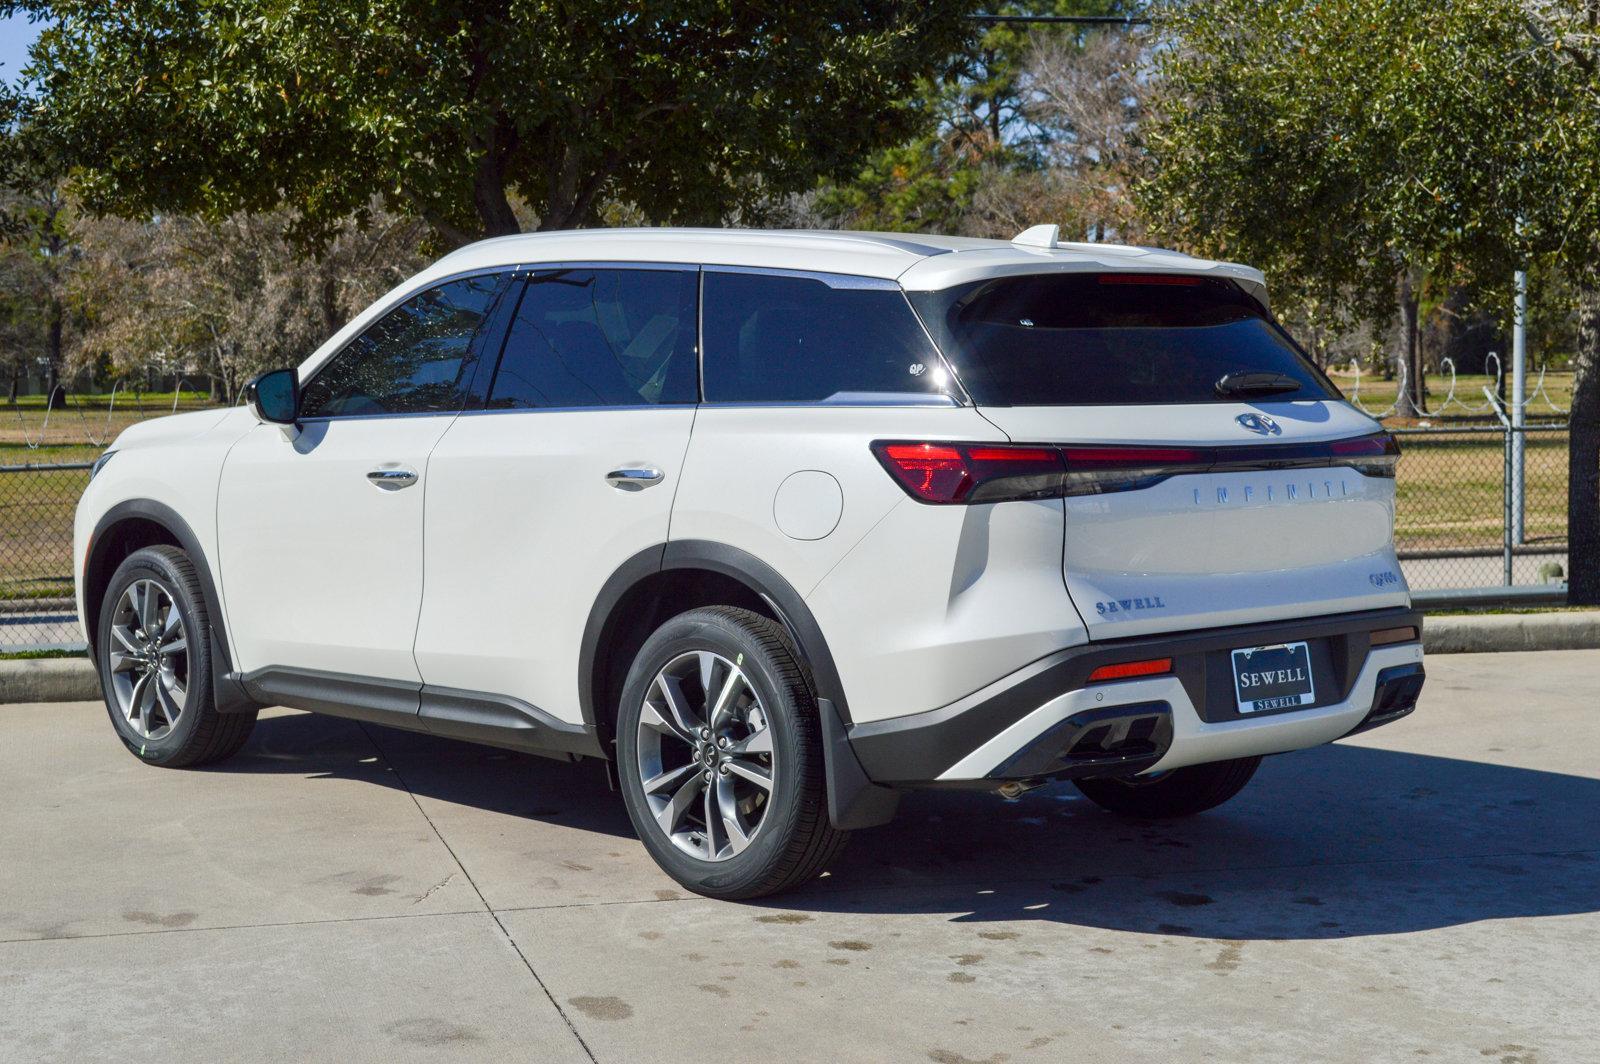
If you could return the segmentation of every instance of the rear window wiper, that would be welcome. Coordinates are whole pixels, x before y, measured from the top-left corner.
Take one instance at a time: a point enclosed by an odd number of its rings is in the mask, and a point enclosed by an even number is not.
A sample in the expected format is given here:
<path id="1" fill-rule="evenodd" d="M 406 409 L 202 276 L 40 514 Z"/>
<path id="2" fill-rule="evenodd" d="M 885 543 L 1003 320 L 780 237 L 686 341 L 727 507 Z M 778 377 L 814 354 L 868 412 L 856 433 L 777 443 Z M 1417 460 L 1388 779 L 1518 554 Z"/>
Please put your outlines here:
<path id="1" fill-rule="evenodd" d="M 1282 373 L 1268 372 L 1246 372 L 1226 374 L 1215 383 L 1216 394 L 1220 397 L 1255 396 L 1279 394 L 1301 390 L 1302 383 Z"/>

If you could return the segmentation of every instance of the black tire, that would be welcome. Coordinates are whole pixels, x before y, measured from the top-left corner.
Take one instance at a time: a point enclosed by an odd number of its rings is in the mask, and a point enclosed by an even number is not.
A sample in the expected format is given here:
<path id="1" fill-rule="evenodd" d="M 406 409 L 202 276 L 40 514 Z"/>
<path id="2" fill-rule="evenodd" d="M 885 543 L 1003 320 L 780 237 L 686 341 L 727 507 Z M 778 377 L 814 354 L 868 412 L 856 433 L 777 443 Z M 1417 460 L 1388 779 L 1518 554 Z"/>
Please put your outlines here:
<path id="1" fill-rule="evenodd" d="M 1262 760 L 1257 756 L 1178 768 L 1151 778 L 1090 778 L 1073 781 L 1084 795 L 1107 810 L 1121 815 L 1145 819 L 1160 819 L 1190 816 L 1216 807 L 1236 795 L 1252 778 Z"/>
<path id="2" fill-rule="evenodd" d="M 831 826 L 827 808 L 822 734 L 810 678 L 785 630 L 769 619 L 743 608 L 711 607 L 689 611 L 666 622 L 648 639 L 635 658 L 622 693 L 617 726 L 617 766 L 625 804 L 641 840 L 657 863 L 677 882 L 699 895 L 728 900 L 751 899 L 782 891 L 815 877 L 834 858 L 849 836 Z M 684 752 L 675 771 L 688 771 L 685 783 L 709 779 L 688 802 L 679 843 L 658 821 L 646 794 L 639 750 L 652 759 L 651 736 L 640 737 L 647 696 L 664 706 L 656 681 L 662 670 L 701 652 L 708 652 L 741 669 L 749 694 L 740 696 L 743 716 L 728 725 L 731 730 L 745 731 L 743 721 L 764 719 L 770 745 L 770 789 L 763 794 L 721 772 L 723 778 L 746 789 L 744 801 L 763 813 L 742 850 L 735 850 L 728 829 L 721 828 L 731 854 L 714 860 L 686 849 L 696 814 L 692 806 L 718 785 L 718 770 L 708 767 L 703 774 L 693 747 L 657 726 L 660 761 L 665 764 L 669 749 Z M 684 680 L 704 704 L 713 700 L 692 674 Z M 708 834 L 701 830 L 701 847 L 716 846 L 717 827 Z M 669 803 L 679 787 L 659 791 L 657 801 Z M 701 754 L 717 758 L 714 737 Z"/>
<path id="3" fill-rule="evenodd" d="M 217 762 L 235 754 L 247 740 L 256 721 L 256 712 L 222 714 L 217 711 L 213 692 L 209 634 L 209 606 L 192 562 L 180 548 L 163 545 L 144 548 L 128 556 L 113 574 L 102 603 L 96 635 L 97 661 L 102 692 L 115 730 L 128 750 L 145 762 L 164 767 L 191 767 Z M 133 689 L 141 669 L 117 670 L 114 657 L 122 657 L 128 647 L 113 636 L 113 627 L 129 617 L 120 607 L 126 591 L 143 581 L 146 595 L 151 584 L 166 596 L 165 618 L 175 609 L 179 615 L 184 646 L 181 667 L 172 653 L 170 672 L 181 685 L 182 697 L 151 687 L 156 703 L 141 719 L 159 725 L 145 735 L 121 705 L 118 690 Z M 169 702 L 176 721 L 167 718 Z M 153 675 L 150 683 L 160 683 L 161 676 Z"/>

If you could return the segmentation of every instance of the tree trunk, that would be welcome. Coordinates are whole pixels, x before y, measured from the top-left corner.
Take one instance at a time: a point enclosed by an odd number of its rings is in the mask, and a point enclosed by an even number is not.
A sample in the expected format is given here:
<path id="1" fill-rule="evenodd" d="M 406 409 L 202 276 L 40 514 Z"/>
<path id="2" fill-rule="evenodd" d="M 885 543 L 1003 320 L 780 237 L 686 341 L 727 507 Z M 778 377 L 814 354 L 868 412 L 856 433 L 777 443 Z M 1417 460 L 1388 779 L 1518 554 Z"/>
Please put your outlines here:
<path id="1" fill-rule="evenodd" d="M 1570 415 L 1568 493 L 1569 605 L 1600 605 L 1600 264 L 1590 271 L 1581 289 L 1577 349 L 1573 359 L 1574 381 Z"/>
<path id="2" fill-rule="evenodd" d="M 486 237 L 514 234 L 521 231 L 507 195 L 502 140 L 506 135 L 497 125 L 486 139 L 473 177 L 473 201 Z"/>
<path id="3" fill-rule="evenodd" d="M 63 345 L 64 309 L 59 299 L 52 297 L 50 301 L 47 348 L 47 409 L 60 409 L 66 406 L 64 395 L 60 394 L 60 375 Z"/>
<path id="4" fill-rule="evenodd" d="M 1400 276 L 1397 287 L 1397 293 L 1402 329 L 1401 347 L 1397 359 L 1400 365 L 1396 412 L 1397 416 L 1411 418 L 1419 417 L 1423 409 L 1417 400 L 1416 373 L 1418 338 L 1419 295 L 1408 271 Z"/>

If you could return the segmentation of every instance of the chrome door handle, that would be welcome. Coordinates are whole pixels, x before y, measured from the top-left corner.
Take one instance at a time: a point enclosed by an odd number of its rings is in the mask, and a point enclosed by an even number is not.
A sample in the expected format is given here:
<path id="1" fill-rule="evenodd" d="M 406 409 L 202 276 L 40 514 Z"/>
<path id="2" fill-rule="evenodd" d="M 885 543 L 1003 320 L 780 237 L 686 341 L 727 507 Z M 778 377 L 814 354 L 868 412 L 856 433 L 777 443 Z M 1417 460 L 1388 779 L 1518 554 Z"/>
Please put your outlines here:
<path id="1" fill-rule="evenodd" d="M 394 490 L 410 486 L 418 480 L 418 474 L 413 470 L 402 468 L 380 468 L 368 472 L 366 476 L 369 481 L 381 489 Z"/>
<path id="2" fill-rule="evenodd" d="M 649 467 L 640 468 L 622 468 L 613 470 L 605 475 L 605 479 L 611 486 L 624 490 L 638 490 L 661 482 L 664 478 L 664 474 L 660 469 Z"/>

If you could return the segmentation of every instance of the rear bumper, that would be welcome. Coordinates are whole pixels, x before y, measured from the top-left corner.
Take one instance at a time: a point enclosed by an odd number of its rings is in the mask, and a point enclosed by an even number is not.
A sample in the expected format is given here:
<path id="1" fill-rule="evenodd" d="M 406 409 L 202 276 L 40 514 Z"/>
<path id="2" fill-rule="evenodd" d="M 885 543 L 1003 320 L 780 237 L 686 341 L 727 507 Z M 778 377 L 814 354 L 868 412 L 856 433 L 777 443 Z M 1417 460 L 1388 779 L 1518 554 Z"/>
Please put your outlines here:
<path id="1" fill-rule="evenodd" d="M 1399 719 L 1413 709 L 1423 681 L 1421 641 L 1372 646 L 1371 633 L 1409 625 L 1421 631 L 1422 615 L 1409 609 L 1390 609 L 1088 644 L 1057 652 L 941 710 L 850 727 L 849 742 L 865 772 L 875 782 L 890 785 L 989 785 L 1008 780 L 1132 774 L 1313 746 Z M 1309 706 L 1241 716 L 1234 703 L 1229 650 L 1303 640 L 1310 644 L 1317 699 Z M 1090 685 L 1088 675 L 1099 666 L 1158 657 L 1173 658 L 1172 674 Z"/>

